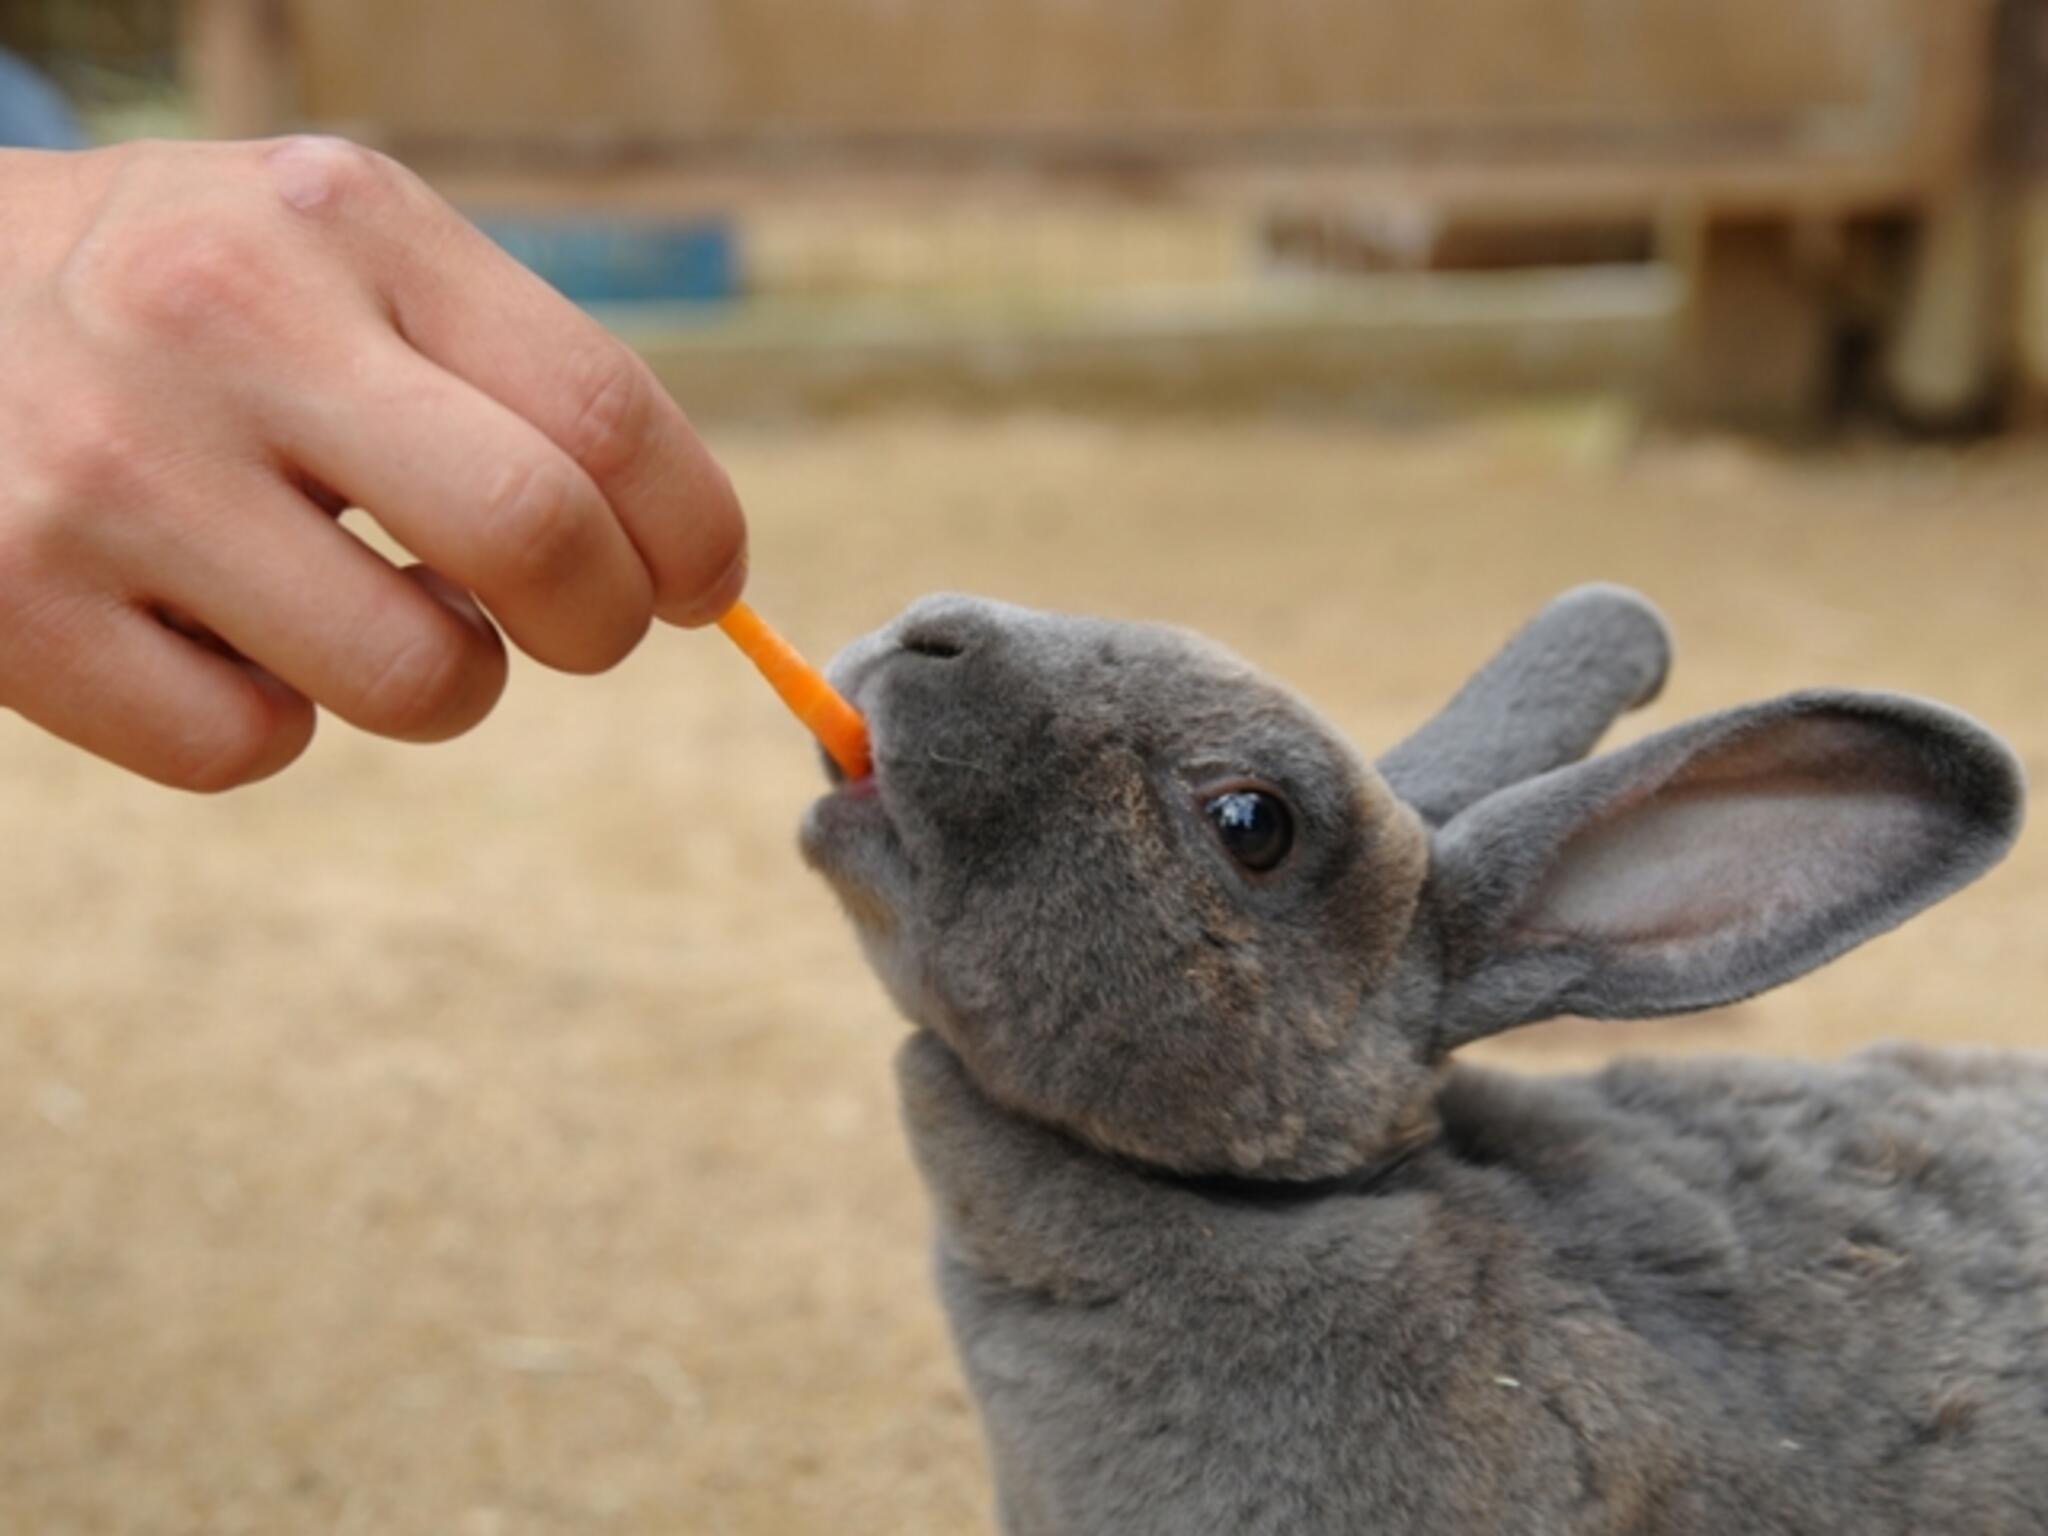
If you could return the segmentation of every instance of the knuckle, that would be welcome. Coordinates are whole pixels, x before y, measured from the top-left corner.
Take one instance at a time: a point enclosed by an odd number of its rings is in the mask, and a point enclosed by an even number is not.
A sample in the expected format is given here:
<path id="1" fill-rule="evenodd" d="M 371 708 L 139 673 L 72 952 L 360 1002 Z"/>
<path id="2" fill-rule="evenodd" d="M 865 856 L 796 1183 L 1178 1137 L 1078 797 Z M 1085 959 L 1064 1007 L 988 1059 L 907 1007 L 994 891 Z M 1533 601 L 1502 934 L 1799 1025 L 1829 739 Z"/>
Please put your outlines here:
<path id="1" fill-rule="evenodd" d="M 185 341 L 253 320 L 265 313 L 280 279 L 272 255 L 240 225 L 184 214 L 143 227 L 123 231 L 71 292 L 74 305 L 88 324 L 112 322 L 145 337 Z"/>
<path id="2" fill-rule="evenodd" d="M 328 135 L 298 134 L 280 140 L 268 150 L 265 160 L 279 196 L 289 207 L 302 214 L 331 217 L 360 210 L 366 201 L 382 198 L 401 182 L 400 168 L 386 156 L 345 139 Z"/>
<path id="3" fill-rule="evenodd" d="M 42 516 L 27 523 L 52 534 L 73 525 L 80 515 L 105 514 L 116 504 L 132 500 L 143 473 L 140 465 L 145 452 L 127 409 L 106 395 L 81 390 L 48 411 L 24 457 L 26 474 L 18 489 L 29 509 L 41 508 Z"/>
<path id="4" fill-rule="evenodd" d="M 576 410 L 564 448 L 600 481 L 624 469 L 641 449 L 649 428 L 655 387 L 643 364 L 621 348 L 594 349 L 585 361 L 571 369 Z"/>
<path id="5" fill-rule="evenodd" d="M 25 598 L 37 589 L 39 561 L 36 543 L 25 520 L 0 517 L 0 626 L 17 617 Z"/>
<path id="6" fill-rule="evenodd" d="M 491 563 L 504 579 L 519 587 L 554 584 L 582 563 L 591 535 L 591 523 L 576 479 L 569 467 L 540 461 L 509 464 L 501 473 L 486 498 L 485 511 L 493 548 Z"/>
<path id="7" fill-rule="evenodd" d="M 459 642 L 432 629 L 420 628 L 392 648 L 364 683 L 356 707 L 357 723 L 382 735 L 403 736 L 432 731 L 460 705 L 466 693 L 465 665 L 467 658 Z"/>
<path id="8" fill-rule="evenodd" d="M 54 574 L 40 518 L 0 515 L 0 637 L 19 637 L 44 629 L 46 613 L 58 605 L 61 586 Z"/>

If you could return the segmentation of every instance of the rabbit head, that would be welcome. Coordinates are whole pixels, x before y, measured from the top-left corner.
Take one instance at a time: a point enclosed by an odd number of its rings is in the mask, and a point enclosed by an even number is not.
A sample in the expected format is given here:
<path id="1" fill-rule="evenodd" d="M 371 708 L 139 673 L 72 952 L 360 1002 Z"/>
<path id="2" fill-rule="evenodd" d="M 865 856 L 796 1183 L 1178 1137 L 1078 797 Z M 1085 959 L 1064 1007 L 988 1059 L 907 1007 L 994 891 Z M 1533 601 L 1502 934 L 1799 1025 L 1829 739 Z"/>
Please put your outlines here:
<path id="1" fill-rule="evenodd" d="M 1304 702 L 1208 641 L 1175 629 L 1042 613 L 967 597 L 928 598 L 836 659 L 832 676 L 870 721 L 874 776 L 835 787 L 805 817 L 803 851 L 837 891 L 876 970 L 907 1017 L 946 1041 L 990 1099 L 1109 1151 L 1181 1174 L 1305 1180 L 1356 1171 L 1424 1133 L 1448 1052 L 1468 1039 L 1563 1012 L 1630 1018 L 1724 1003 L 1793 977 L 1917 911 L 1991 865 L 2015 836 L 2022 793 L 2017 764 L 1983 728 L 1939 706 L 1883 695 L 1812 692 L 1707 717 L 1580 764 L 1613 717 L 1657 692 L 1670 654 L 1662 622 L 1633 594 L 1598 586 L 1569 593 L 1541 613 L 1425 727 L 1371 767 Z"/>

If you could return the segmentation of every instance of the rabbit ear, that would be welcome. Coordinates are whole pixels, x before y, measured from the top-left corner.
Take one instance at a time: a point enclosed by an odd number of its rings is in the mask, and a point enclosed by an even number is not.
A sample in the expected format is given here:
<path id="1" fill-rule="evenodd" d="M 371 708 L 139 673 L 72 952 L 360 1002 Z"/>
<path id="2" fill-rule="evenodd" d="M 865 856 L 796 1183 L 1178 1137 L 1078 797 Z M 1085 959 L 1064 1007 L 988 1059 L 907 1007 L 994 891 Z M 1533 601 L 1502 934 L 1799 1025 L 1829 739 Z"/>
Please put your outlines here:
<path id="1" fill-rule="evenodd" d="M 1654 607 L 1639 595 L 1618 586 L 1595 584 L 1578 587 L 1553 600 L 1494 656 L 1434 718 L 1380 759 L 1375 767 L 1396 793 L 1434 827 L 1495 790 L 1584 757 L 1618 714 L 1650 701 L 1662 687 L 1671 653 L 1668 631 Z"/>
<path id="2" fill-rule="evenodd" d="M 1893 696 L 1816 691 L 1705 717 L 1601 758 L 1512 786 L 1471 808 L 1439 833 L 1429 895 L 1448 980 L 1437 1040 L 1444 1047 L 1547 1016 L 1644 1017 L 1731 1002 L 1796 977 L 1903 920 L 1982 873 L 2009 849 L 2020 823 L 2025 789 L 2019 764 L 2002 742 L 1966 717 L 1930 703 Z"/>

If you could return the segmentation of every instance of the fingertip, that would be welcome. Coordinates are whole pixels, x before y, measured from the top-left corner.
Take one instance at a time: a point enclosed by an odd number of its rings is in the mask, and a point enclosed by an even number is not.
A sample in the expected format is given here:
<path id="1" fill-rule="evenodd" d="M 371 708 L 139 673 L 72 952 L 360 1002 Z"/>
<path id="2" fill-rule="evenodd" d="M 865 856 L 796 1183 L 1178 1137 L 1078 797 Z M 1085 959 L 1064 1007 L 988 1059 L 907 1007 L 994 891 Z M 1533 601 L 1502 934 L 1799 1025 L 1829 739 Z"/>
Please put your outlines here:
<path id="1" fill-rule="evenodd" d="M 700 627 L 721 618 L 742 596 L 749 574 L 749 554 L 743 533 L 738 548 L 731 554 L 724 570 L 710 583 L 692 596 L 672 605 L 660 605 L 658 615 L 666 622 L 683 627 Z"/>
<path id="2" fill-rule="evenodd" d="M 449 670 L 449 684 L 433 694 L 431 706 L 387 735 L 415 743 L 437 743 L 465 734 L 487 717 L 501 699 L 508 680 L 509 664 L 505 644 L 496 626 L 468 590 L 426 565 L 416 564 L 401 567 L 401 573 L 421 589 L 437 606 L 459 621 L 470 638 L 459 659 Z"/>
<path id="3" fill-rule="evenodd" d="M 673 572 L 657 574 L 656 614 L 666 622 L 687 627 L 701 626 L 721 616 L 742 593 L 748 576 L 748 541 L 745 515 L 730 476 L 692 432 L 692 468 L 682 495 L 681 555 Z"/>
<path id="4" fill-rule="evenodd" d="M 311 701 L 289 685 L 253 663 L 239 663 L 262 701 L 261 707 L 267 722 L 262 749 L 254 755 L 240 783 L 254 783 L 277 774 L 304 754 L 317 732 L 318 711 Z"/>
<path id="5" fill-rule="evenodd" d="M 425 564 L 412 564 L 401 567 L 402 571 L 438 603 L 456 616 L 492 649 L 502 656 L 504 648 L 498 629 L 469 591 Z"/>
<path id="6" fill-rule="evenodd" d="M 277 774 L 303 754 L 317 731 L 317 711 L 305 696 L 251 661 L 222 659 L 218 664 L 233 669 L 226 674 L 237 686 L 217 699 L 218 715 L 188 729 L 187 742 L 131 760 L 130 766 L 170 787 L 208 796 L 254 784 Z"/>
<path id="7" fill-rule="evenodd" d="M 574 649 L 555 648 L 545 652 L 535 650 L 530 653 L 553 669 L 577 676 L 596 676 L 609 671 L 621 663 L 636 650 L 651 629 L 656 614 L 650 603 L 643 601 L 629 608 L 618 610 L 613 623 L 599 635 L 581 640 Z"/>

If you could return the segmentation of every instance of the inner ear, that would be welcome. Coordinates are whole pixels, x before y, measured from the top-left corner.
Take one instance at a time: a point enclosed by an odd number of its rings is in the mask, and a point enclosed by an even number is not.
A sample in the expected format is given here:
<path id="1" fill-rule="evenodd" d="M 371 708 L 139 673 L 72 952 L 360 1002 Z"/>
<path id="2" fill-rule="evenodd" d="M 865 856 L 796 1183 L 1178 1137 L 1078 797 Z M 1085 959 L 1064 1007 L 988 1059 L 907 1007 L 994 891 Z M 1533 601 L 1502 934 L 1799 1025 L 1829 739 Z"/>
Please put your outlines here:
<path id="1" fill-rule="evenodd" d="M 1637 944 L 1708 939 L 1736 947 L 1760 929 L 1778 931 L 1825 910 L 1838 922 L 1845 912 L 1941 856 L 1954 816 L 1928 763 L 1918 754 L 1898 751 L 1897 733 L 1872 721 L 1810 715 L 1710 748 L 1653 791 L 1637 790 L 1586 823 L 1565 842 L 1550 873 L 1508 925 L 1523 940 Z"/>
<path id="2" fill-rule="evenodd" d="M 1432 897 L 1448 982 L 1437 1038 L 1443 1048 L 1558 1013 L 1639 1018 L 1729 1003 L 1793 979 L 1913 915 L 1989 868 L 2011 846 L 2020 822 L 2025 786 L 2016 758 L 1980 725 L 1939 706 L 1891 695 L 1813 692 L 1735 709 L 1675 727 L 1606 756 L 1506 788 L 1458 817 L 1438 835 Z"/>

